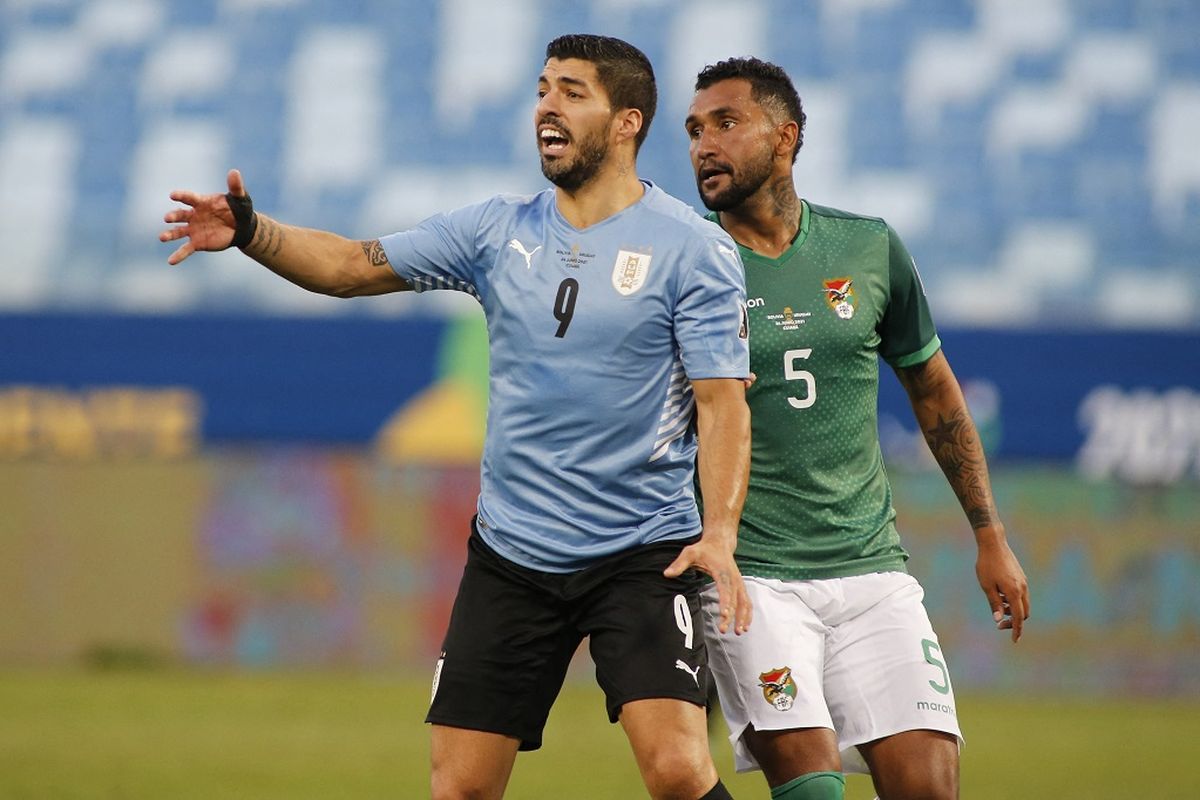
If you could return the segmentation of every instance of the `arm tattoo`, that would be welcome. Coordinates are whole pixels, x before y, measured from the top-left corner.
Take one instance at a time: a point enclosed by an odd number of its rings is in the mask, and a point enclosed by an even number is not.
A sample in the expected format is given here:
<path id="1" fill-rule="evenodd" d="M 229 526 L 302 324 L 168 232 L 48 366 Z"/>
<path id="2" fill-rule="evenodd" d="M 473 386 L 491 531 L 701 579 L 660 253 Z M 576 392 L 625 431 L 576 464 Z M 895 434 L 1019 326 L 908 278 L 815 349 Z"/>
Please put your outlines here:
<path id="1" fill-rule="evenodd" d="M 952 375 L 944 365 L 944 356 L 936 355 L 927 361 L 897 370 L 897 375 L 912 400 L 914 408 L 936 409 L 936 421 L 930 428 L 927 416 L 923 418 L 922 432 L 929 447 L 957 497 L 973 529 L 986 527 L 996 522 L 985 455 L 975 426 L 965 406 L 960 401 L 940 400 L 957 387 Z M 958 398 L 955 390 L 951 396 Z"/>
<path id="2" fill-rule="evenodd" d="M 389 266 L 389 261 L 379 239 L 360 242 L 363 251 L 370 263 L 374 266 L 385 267 Z"/>
<path id="3" fill-rule="evenodd" d="M 266 258 L 272 258 L 279 255 L 286 235 L 283 227 L 270 218 L 260 215 L 259 222 L 254 238 L 246 249 L 252 254 Z"/>
<path id="4" fill-rule="evenodd" d="M 993 505 L 985 458 L 976 428 L 965 409 L 953 409 L 947 417 L 938 412 L 936 424 L 932 427 L 924 429 L 923 434 L 930 449 L 959 500 L 974 530 L 993 524 Z"/>

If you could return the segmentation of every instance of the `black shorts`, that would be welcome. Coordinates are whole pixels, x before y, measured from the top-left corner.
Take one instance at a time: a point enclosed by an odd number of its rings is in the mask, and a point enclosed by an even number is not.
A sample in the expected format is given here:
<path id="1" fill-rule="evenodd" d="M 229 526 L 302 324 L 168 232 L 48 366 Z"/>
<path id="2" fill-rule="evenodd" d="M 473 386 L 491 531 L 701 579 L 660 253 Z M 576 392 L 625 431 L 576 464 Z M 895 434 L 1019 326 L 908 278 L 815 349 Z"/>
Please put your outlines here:
<path id="1" fill-rule="evenodd" d="M 610 721 L 615 722 L 624 703 L 647 698 L 673 698 L 704 706 L 707 694 L 707 656 L 699 614 L 702 576 L 693 569 L 672 580 L 661 574 L 688 542 L 678 540 L 647 545 L 620 553 L 579 572 L 557 574 L 527 569 L 496 554 L 473 529 L 468 545 L 468 558 L 434 677 L 432 704 L 425 722 L 502 734 L 519 738 L 521 751 L 539 749 L 549 711 L 562 686 L 570 662 L 582 639 L 588 635 L 598 683 L 604 692 Z"/>

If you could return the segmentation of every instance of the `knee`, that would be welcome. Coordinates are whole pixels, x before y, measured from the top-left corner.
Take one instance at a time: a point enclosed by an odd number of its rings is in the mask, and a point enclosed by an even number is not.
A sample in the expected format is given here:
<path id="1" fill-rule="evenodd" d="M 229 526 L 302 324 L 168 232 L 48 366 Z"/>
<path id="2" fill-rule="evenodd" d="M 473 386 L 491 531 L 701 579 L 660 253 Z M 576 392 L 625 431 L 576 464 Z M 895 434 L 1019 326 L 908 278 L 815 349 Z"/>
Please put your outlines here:
<path id="1" fill-rule="evenodd" d="M 500 796 L 495 787 L 481 775 L 465 773 L 453 769 L 441 768 L 435 765 L 431 771 L 431 800 L 492 800 Z"/>
<path id="2" fill-rule="evenodd" d="M 717 781 L 717 774 L 707 750 L 667 748 L 658 748 L 653 753 L 645 755 L 639 760 L 643 779 L 650 796 L 656 800 L 695 800 L 703 796 Z"/>
<path id="3" fill-rule="evenodd" d="M 430 800 L 486 800 L 491 797 L 490 787 L 483 786 L 477 781 L 463 780 L 462 776 L 449 775 L 445 770 L 433 770 L 430 782 Z"/>

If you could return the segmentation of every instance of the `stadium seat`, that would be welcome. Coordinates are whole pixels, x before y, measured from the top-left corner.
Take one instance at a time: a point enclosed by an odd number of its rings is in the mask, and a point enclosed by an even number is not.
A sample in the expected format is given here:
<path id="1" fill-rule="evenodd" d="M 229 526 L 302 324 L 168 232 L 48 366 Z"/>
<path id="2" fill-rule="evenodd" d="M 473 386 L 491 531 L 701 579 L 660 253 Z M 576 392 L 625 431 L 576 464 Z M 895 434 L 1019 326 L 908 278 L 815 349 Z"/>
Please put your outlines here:
<path id="1" fill-rule="evenodd" d="M 71 268 L 101 273 L 107 285 L 147 285 L 136 303 L 179 308 L 184 290 L 202 307 L 282 310 L 270 287 L 233 270 L 194 285 L 146 277 L 168 252 L 156 239 L 166 191 L 181 185 L 217 191 L 229 166 L 244 170 L 258 205 L 290 220 L 364 235 L 413 223 L 430 210 L 476 199 L 487 190 L 530 191 L 542 185 L 529 132 L 534 80 L 546 39 L 570 30 L 600 30 L 632 40 L 652 58 L 660 81 L 660 112 L 641 155 L 642 173 L 685 200 L 698 204 L 680 124 L 698 68 L 731 55 L 757 54 L 779 62 L 794 76 L 810 117 L 796 176 L 802 193 L 818 202 L 885 216 L 918 255 L 927 284 L 952 286 L 957 299 L 942 322 L 976 321 L 967 311 L 992 299 L 1020 325 L 1030 301 L 1011 262 L 1033 223 L 1067 226 L 1096 256 L 1088 280 L 1105 283 L 1109 272 L 1166 271 L 1192 305 L 1162 318 L 1200 320 L 1195 253 L 1200 246 L 1200 165 L 1193 142 L 1200 120 L 1200 4 L 1191 0 L 752 0 L 740 3 L 597 0 L 566 4 L 485 0 L 25 0 L 0 6 L 0 161 L 6 188 L 47 164 L 47 179 L 28 205 L 8 187 L 1 202 L 23 222 L 3 222 L 6 250 L 21 257 L 7 304 L 63 304 L 41 281 L 60 268 L 54 226 L 35 217 L 43 212 L 68 221 L 89 238 L 89 262 Z M 1077 294 L 1081 313 L 1105 314 L 1103 297 L 1094 292 Z M 1122 237 L 1115 216 L 1143 233 Z M 70 302 L 109 303 L 110 291 Z"/>
<path id="2" fill-rule="evenodd" d="M 68 242 L 62 235 L 64 221 L 69 220 L 75 201 L 73 189 L 75 167 L 84 144 L 75 130 L 67 123 L 51 118 L 28 117 L 11 120 L 0 134 L 0 239 L 4 244 L 4 291 L 0 293 L 0 304 L 7 310 L 33 310 L 50 301 L 55 289 L 57 267 L 63 263 Z"/>

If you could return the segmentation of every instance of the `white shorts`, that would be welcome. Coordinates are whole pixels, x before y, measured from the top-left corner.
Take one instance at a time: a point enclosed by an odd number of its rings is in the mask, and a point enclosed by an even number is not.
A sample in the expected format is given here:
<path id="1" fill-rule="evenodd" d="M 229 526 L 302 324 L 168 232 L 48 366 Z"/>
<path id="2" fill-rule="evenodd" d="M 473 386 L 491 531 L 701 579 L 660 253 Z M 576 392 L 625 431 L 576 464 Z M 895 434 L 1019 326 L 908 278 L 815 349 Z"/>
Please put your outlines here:
<path id="1" fill-rule="evenodd" d="M 755 611 L 750 629 L 740 636 L 718 633 L 719 608 L 715 587 L 709 584 L 702 598 L 711 672 L 715 678 L 724 715 L 728 723 L 738 773 L 760 768 L 741 737 L 749 724 L 759 731 L 822 727 L 836 731 L 844 772 L 869 772 L 856 746 L 908 730 L 928 729 L 954 734 L 962 742 L 946 661 L 923 605 L 924 590 L 911 575 L 889 572 L 823 580 L 791 581 L 748 577 L 744 580 Z"/>

